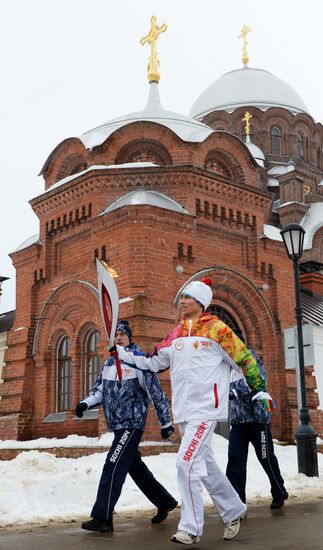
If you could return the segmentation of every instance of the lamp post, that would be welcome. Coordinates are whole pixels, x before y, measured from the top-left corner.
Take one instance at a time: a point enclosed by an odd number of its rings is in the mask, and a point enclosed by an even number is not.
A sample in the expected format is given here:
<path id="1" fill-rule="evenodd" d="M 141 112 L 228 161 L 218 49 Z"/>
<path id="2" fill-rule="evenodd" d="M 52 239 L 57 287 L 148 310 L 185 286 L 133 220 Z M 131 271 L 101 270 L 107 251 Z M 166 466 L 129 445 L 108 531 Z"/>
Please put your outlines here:
<path id="1" fill-rule="evenodd" d="M 295 301 L 295 313 L 297 328 L 297 336 L 299 367 L 298 372 L 301 397 L 301 405 L 299 413 L 299 418 L 300 422 L 296 432 L 298 463 L 298 471 L 310 477 L 318 476 L 318 466 L 316 442 L 317 435 L 310 423 L 310 417 L 307 405 L 304 364 L 303 336 L 302 327 L 302 313 L 299 274 L 299 266 L 298 262 L 302 255 L 305 231 L 302 226 L 295 224 L 288 224 L 280 232 L 282 236 L 288 256 L 293 261 L 294 273 Z"/>

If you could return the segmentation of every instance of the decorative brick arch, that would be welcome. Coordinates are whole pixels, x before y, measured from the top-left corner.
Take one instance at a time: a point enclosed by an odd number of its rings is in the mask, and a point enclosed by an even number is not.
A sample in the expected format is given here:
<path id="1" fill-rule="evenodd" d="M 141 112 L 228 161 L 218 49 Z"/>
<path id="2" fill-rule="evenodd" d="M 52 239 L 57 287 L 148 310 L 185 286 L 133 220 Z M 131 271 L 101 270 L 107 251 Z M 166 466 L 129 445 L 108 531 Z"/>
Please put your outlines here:
<path id="1" fill-rule="evenodd" d="M 232 178 L 234 177 L 235 173 L 237 173 L 236 164 L 234 164 L 229 156 L 222 150 L 217 149 L 213 149 L 207 153 L 204 162 L 204 169 L 222 175 Z M 239 174 L 237 177 L 241 177 L 240 170 Z"/>
<path id="2" fill-rule="evenodd" d="M 70 282 L 64 283 L 52 292 L 42 307 L 36 327 L 33 345 L 33 354 L 37 363 L 44 350 L 48 349 L 52 350 L 53 335 L 64 328 L 73 335 L 73 349 L 76 344 L 76 336 L 80 327 L 87 322 L 91 322 L 100 327 L 98 330 L 102 331 L 99 306 L 96 289 L 89 283 L 82 281 L 68 281 Z"/>
<path id="3" fill-rule="evenodd" d="M 55 410 L 56 397 L 56 352 L 58 343 L 63 336 L 68 336 L 71 341 L 71 353 L 73 373 L 72 408 L 82 396 L 82 355 L 79 351 L 79 340 L 85 328 L 94 327 L 103 335 L 99 306 L 96 289 L 88 283 L 83 281 L 71 281 L 63 284 L 52 292 L 44 304 L 39 317 L 36 327 L 33 345 L 33 351 L 37 373 L 37 377 L 40 392 L 45 402 L 43 407 L 47 414 Z"/>
<path id="4" fill-rule="evenodd" d="M 273 356 L 277 356 L 278 342 L 277 336 L 279 332 L 274 316 L 269 305 L 255 284 L 243 274 L 228 268 L 220 266 L 209 267 L 194 274 L 179 291 L 175 299 L 176 304 L 184 286 L 193 280 L 199 280 L 206 276 L 211 277 L 213 284 L 212 288 L 214 297 L 212 303 L 224 306 L 236 319 L 241 326 L 246 337 L 247 343 L 257 352 L 264 354 L 267 352 L 266 347 L 270 341 L 270 349 Z"/>
<path id="5" fill-rule="evenodd" d="M 42 168 L 39 175 L 43 175 L 45 180 L 45 188 L 47 189 L 56 182 L 65 177 L 82 169 L 85 165 L 90 166 L 91 164 L 91 154 L 84 146 L 80 139 L 76 138 L 68 138 L 59 144 L 49 155 Z"/>
<path id="6" fill-rule="evenodd" d="M 167 148 L 156 140 L 144 138 L 146 139 L 136 139 L 123 146 L 118 153 L 115 160 L 116 165 L 129 162 L 152 162 L 159 165 L 172 165 L 172 158 Z"/>
<path id="7" fill-rule="evenodd" d="M 232 154 L 225 150 L 218 147 L 208 152 L 205 158 L 204 163 L 204 168 L 211 171 L 228 177 L 233 178 L 239 181 L 244 181 L 245 177 L 242 166 Z"/>
<path id="8" fill-rule="evenodd" d="M 87 168 L 87 161 L 84 155 L 78 153 L 74 153 L 66 157 L 63 161 L 58 167 L 56 172 L 56 176 L 58 180 L 62 179 L 68 176 L 82 171 Z"/>

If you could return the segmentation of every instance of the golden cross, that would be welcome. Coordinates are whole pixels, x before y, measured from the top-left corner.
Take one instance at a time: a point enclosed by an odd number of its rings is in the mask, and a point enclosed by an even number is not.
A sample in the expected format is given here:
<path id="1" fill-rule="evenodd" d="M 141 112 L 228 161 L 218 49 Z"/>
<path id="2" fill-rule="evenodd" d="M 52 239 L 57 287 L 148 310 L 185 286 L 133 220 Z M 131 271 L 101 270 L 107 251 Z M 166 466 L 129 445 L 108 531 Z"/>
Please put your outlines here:
<path id="1" fill-rule="evenodd" d="M 247 34 L 252 30 L 247 25 L 243 25 L 243 27 L 241 30 L 241 34 L 237 37 L 239 38 L 243 38 L 243 50 L 242 61 L 245 66 L 248 64 L 249 60 L 249 58 L 247 48 L 247 43 L 248 45 L 247 38 Z"/>
<path id="2" fill-rule="evenodd" d="M 151 47 L 150 61 L 148 65 L 148 78 L 149 82 L 153 82 L 153 81 L 158 83 L 160 79 L 160 75 L 158 70 L 159 62 L 156 50 L 156 42 L 158 37 L 161 32 L 165 32 L 167 30 L 167 26 L 168 25 L 164 24 L 159 27 L 156 23 L 156 17 L 152 16 L 150 20 L 151 26 L 149 33 L 145 36 L 141 38 L 140 43 L 142 45 L 149 43 Z"/>
<path id="3" fill-rule="evenodd" d="M 250 135 L 251 132 L 250 127 L 250 122 L 249 122 L 252 117 L 252 114 L 251 114 L 247 111 L 245 114 L 243 119 L 241 120 L 244 121 L 246 123 L 245 128 L 245 133 L 246 135 Z"/>

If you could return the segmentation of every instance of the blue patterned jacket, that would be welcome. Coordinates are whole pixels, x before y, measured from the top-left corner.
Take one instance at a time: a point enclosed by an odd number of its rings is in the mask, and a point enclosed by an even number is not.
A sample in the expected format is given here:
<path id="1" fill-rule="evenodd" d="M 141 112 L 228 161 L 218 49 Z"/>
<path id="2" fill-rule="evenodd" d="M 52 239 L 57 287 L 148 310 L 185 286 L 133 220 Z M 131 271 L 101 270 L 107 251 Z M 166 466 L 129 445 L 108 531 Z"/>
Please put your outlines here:
<path id="1" fill-rule="evenodd" d="M 233 380 L 236 375 L 232 370 L 231 377 L 232 375 L 230 386 L 230 402 L 231 406 L 230 421 L 231 424 L 259 423 L 266 424 L 270 423 L 271 419 L 271 415 L 259 401 L 252 401 L 252 395 L 248 386 L 244 378 Z M 263 380 L 267 383 L 267 377 L 266 372 L 262 363 L 255 353 L 249 349 L 250 352 L 256 360 Z"/>
<path id="2" fill-rule="evenodd" d="M 97 405 L 102 404 L 108 429 L 112 431 L 128 428 L 135 428 L 144 430 L 147 417 L 149 401 L 153 403 L 156 411 L 160 426 L 167 427 L 171 424 L 168 401 L 161 387 L 159 379 L 154 373 L 147 371 L 140 371 L 129 366 L 121 364 L 122 374 L 122 380 L 120 383 L 117 378 L 117 372 L 114 360 L 115 359 L 111 358 L 103 364 L 100 375 L 90 393 L 90 395 L 83 400 L 90 407 Z M 140 347 L 132 342 L 127 349 L 141 353 Z"/>

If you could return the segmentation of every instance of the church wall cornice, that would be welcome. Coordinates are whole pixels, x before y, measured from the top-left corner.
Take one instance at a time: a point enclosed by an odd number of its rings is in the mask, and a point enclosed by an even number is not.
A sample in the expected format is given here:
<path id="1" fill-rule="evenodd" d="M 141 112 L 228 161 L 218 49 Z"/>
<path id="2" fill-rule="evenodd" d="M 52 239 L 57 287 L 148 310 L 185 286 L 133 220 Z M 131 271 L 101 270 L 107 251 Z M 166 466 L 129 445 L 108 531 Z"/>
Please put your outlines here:
<path id="1" fill-rule="evenodd" d="M 119 170 L 110 170 L 108 175 L 103 172 L 90 172 L 79 179 L 65 184 L 63 189 L 57 188 L 31 200 L 30 202 L 35 213 L 41 218 L 46 218 L 56 215 L 58 211 L 68 210 L 73 203 L 82 204 L 82 198 L 85 203 L 93 199 L 93 195 L 99 193 L 104 195 L 109 192 L 109 199 L 112 191 L 118 192 L 112 196 L 123 194 L 139 188 L 152 189 L 162 191 L 173 190 L 172 196 L 176 198 L 176 188 L 180 185 L 190 186 L 216 195 L 220 195 L 234 201 L 247 201 L 251 204 L 262 208 L 270 202 L 272 197 L 268 192 L 250 185 L 234 182 L 225 176 L 220 176 L 196 167 L 188 166 L 174 166 L 159 168 L 123 170 L 122 175 Z M 106 207 L 106 198 L 102 197 L 102 209 Z"/>

